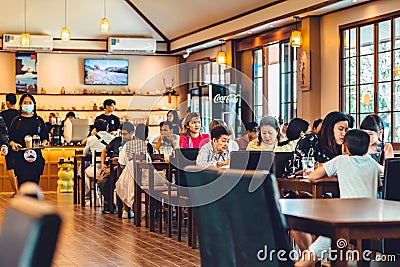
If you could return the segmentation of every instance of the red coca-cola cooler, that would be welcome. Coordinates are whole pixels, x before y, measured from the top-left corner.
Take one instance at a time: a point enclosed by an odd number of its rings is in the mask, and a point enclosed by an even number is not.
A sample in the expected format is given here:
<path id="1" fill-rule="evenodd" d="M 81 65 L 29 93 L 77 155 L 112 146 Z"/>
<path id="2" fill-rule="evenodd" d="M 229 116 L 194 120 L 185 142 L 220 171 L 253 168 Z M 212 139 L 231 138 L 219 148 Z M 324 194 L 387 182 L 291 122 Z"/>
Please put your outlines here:
<path id="1" fill-rule="evenodd" d="M 208 133 L 209 124 L 212 119 L 221 119 L 227 124 L 236 135 L 241 132 L 241 89 L 240 85 L 236 84 L 223 85 L 217 84 L 207 84 L 189 89 L 189 96 L 190 112 L 199 112 L 202 118 L 203 132 Z"/>

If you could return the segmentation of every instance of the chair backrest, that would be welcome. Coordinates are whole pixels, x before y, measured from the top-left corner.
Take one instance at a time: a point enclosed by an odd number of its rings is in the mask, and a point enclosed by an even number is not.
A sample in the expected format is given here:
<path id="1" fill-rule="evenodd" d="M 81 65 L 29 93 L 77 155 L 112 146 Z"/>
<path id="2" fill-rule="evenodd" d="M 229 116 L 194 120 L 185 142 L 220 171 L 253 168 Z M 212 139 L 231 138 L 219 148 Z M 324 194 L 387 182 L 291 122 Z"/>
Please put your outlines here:
<path id="1" fill-rule="evenodd" d="M 230 168 L 234 169 L 247 170 L 270 170 L 274 157 L 274 153 L 270 151 L 232 151 L 231 154 L 230 164 Z"/>
<path id="2" fill-rule="evenodd" d="M 400 168 L 400 158 L 392 158 L 390 159 L 386 159 L 385 162 L 384 184 L 383 191 L 383 199 L 398 201 L 400 201 L 400 176 L 399 172 Z M 400 254 L 400 239 L 382 239 L 382 252 L 388 254 Z"/>
<path id="3" fill-rule="evenodd" d="M 150 157 L 152 161 L 164 161 L 164 154 L 150 154 Z"/>
<path id="4" fill-rule="evenodd" d="M 179 185 L 185 186 L 186 185 L 185 178 L 184 167 L 192 165 L 196 165 L 196 161 L 199 150 L 199 148 L 176 148 L 174 152 L 175 156 L 174 158 L 171 158 L 171 164 L 175 167 L 176 171 L 176 184 Z"/>
<path id="5" fill-rule="evenodd" d="M 383 198 L 389 200 L 391 200 L 400 201 L 400 175 L 399 171 L 400 169 L 400 158 L 392 158 L 390 159 L 386 159 L 385 162 L 384 184 L 383 193 Z"/>
<path id="6" fill-rule="evenodd" d="M 204 169 L 194 166 L 185 167 L 186 178 L 189 187 L 198 187 L 213 183 L 212 188 L 220 188 L 230 184 L 233 188 L 224 195 L 209 204 L 196 206 L 194 212 L 198 231 L 202 266 L 274 266 L 278 267 L 293 266 L 292 262 L 279 261 L 276 257 L 269 258 L 268 254 L 264 260 L 264 255 L 272 250 L 285 250 L 287 256 L 290 249 L 285 220 L 278 206 L 278 200 L 279 194 L 274 176 L 262 171 L 225 170 L 218 168 L 210 168 Z M 189 190 L 189 197 L 192 204 L 197 203 L 209 194 L 203 190 Z M 252 179 L 259 180 L 255 182 L 262 185 L 250 193 L 249 187 Z M 268 252 L 264 251 L 267 245 Z"/>
<path id="7" fill-rule="evenodd" d="M 275 176 L 280 178 L 283 177 L 283 174 L 285 170 L 286 165 L 287 165 L 289 160 L 293 157 L 293 152 L 275 152 L 274 156 L 274 160 L 271 169 L 271 173 L 272 171 L 275 175 Z"/>
<path id="8" fill-rule="evenodd" d="M 19 197 L 10 201 L 10 205 L 7 209 L 5 213 L 1 230 L 0 241 L 0 266 L 21 266 L 34 267 L 51 266 L 52 261 L 57 242 L 61 224 L 61 218 L 53 207 L 48 204 L 29 197 Z"/>

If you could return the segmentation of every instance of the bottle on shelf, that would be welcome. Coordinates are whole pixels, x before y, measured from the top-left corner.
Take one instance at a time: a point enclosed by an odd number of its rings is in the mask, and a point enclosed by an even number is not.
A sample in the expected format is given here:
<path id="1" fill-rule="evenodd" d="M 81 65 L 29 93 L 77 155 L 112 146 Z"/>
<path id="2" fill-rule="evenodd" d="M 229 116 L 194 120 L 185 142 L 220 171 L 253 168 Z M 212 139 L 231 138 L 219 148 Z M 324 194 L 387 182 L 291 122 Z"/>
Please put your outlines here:
<path id="1" fill-rule="evenodd" d="M 98 110 L 97 104 L 95 102 L 93 105 L 93 110 Z"/>

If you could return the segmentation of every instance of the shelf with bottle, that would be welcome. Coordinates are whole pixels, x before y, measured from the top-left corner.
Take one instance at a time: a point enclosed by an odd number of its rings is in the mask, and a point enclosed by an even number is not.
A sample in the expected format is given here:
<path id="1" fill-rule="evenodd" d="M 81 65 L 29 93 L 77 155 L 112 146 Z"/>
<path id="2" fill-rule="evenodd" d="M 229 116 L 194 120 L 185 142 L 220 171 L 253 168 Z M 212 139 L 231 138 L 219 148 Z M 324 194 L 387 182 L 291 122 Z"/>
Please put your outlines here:
<path id="1" fill-rule="evenodd" d="M 133 93 L 135 94 L 129 93 L 111 93 L 113 94 L 107 93 L 67 93 L 63 94 L 59 93 L 47 93 L 41 94 L 42 93 L 31 94 L 34 96 L 118 96 L 122 97 L 133 96 L 138 96 L 143 97 L 141 96 L 148 97 L 168 97 L 168 94 L 164 94 L 149 92 L 145 92 L 147 93 Z M 0 95 L 6 95 L 9 93 L 1 92 Z M 179 97 L 179 95 L 170 95 L 174 97 Z M 17 93 L 15 94 L 19 96 L 23 94 Z"/>
<path id="2" fill-rule="evenodd" d="M 75 109 L 71 108 L 73 109 L 37 109 L 37 111 L 44 112 L 67 112 L 71 111 L 76 112 L 104 112 L 104 109 Z M 168 109 L 154 109 L 150 110 L 142 109 L 118 109 L 113 112 L 126 112 L 130 111 L 139 112 L 167 112 L 170 110 Z"/>

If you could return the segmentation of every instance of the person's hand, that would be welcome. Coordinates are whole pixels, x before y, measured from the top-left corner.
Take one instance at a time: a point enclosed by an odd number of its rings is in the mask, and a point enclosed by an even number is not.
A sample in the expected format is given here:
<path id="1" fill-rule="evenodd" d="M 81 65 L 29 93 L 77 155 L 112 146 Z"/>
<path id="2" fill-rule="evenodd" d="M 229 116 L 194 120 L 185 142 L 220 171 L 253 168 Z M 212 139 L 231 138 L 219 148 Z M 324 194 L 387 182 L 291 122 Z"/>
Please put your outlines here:
<path id="1" fill-rule="evenodd" d="M 110 174 L 110 168 L 107 167 L 103 169 L 104 173 L 106 174 Z"/>
<path id="2" fill-rule="evenodd" d="M 4 156 L 8 154 L 8 147 L 6 145 L 2 145 L 0 149 L 1 156 L 2 155 Z"/>
<path id="3" fill-rule="evenodd" d="M 90 134 L 92 135 L 92 136 L 97 134 L 97 129 L 95 128 L 93 128 Z"/>
<path id="4" fill-rule="evenodd" d="M 47 140 L 43 140 L 42 142 L 42 146 L 48 146 L 49 144 L 49 142 Z"/>
<path id="5" fill-rule="evenodd" d="M 22 145 L 13 141 L 12 142 L 11 140 L 10 145 L 13 151 L 18 151 L 20 147 L 21 149 L 22 147 Z"/>
<path id="6" fill-rule="evenodd" d="M 217 164 L 217 168 L 218 167 L 228 166 L 230 163 L 230 159 L 229 157 L 226 161 L 218 162 L 217 162 L 216 166 Z"/>

